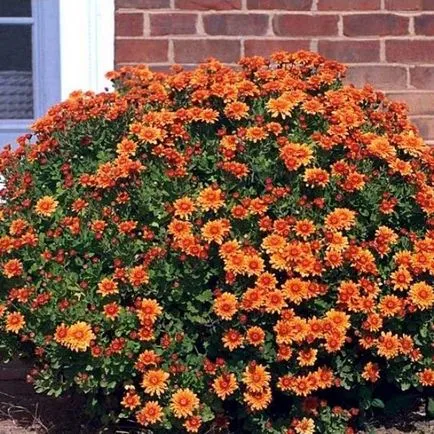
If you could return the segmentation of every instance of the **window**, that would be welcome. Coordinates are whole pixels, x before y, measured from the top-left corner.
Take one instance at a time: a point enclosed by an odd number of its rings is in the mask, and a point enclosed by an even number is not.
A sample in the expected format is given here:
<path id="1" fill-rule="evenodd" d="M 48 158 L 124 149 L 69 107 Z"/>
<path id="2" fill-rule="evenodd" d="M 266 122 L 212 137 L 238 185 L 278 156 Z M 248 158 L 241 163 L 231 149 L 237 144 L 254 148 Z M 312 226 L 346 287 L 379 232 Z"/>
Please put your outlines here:
<path id="1" fill-rule="evenodd" d="M 0 0 L 0 150 L 6 142 L 14 145 L 16 137 L 25 132 L 34 119 L 44 114 L 50 106 L 67 97 L 71 91 L 78 89 L 102 91 L 111 85 L 104 77 L 104 73 L 114 68 L 114 0 Z"/>
<path id="2" fill-rule="evenodd" d="M 7 143 L 14 144 L 17 136 L 25 132 L 35 118 L 42 115 L 51 105 L 60 100 L 59 4 L 58 0 L 0 0 L 0 147 Z"/>

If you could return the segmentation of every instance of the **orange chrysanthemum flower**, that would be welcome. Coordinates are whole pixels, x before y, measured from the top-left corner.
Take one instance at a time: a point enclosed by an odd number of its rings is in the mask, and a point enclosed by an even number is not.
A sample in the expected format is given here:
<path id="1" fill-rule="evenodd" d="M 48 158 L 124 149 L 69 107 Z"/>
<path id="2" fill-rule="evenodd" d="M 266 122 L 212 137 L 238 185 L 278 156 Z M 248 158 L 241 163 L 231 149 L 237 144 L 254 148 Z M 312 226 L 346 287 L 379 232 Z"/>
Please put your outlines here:
<path id="1" fill-rule="evenodd" d="M 271 389 L 268 387 L 264 387 L 263 389 L 256 391 L 248 390 L 243 394 L 244 400 L 249 408 L 253 411 L 258 411 L 266 409 L 269 405 L 271 401 L 272 397 Z"/>
<path id="2" fill-rule="evenodd" d="M 114 302 L 106 304 L 103 308 L 104 316 L 109 319 L 112 320 L 116 319 L 119 315 L 120 309 L 119 305 L 115 302 Z"/>
<path id="3" fill-rule="evenodd" d="M 175 417 L 180 418 L 184 418 L 190 416 L 192 416 L 194 411 L 199 407 L 199 400 L 197 396 L 194 392 L 187 388 L 183 389 L 180 389 L 173 394 L 170 401 L 170 407 Z"/>
<path id="4" fill-rule="evenodd" d="M 424 282 L 419 282 L 412 285 L 409 292 L 409 298 L 419 309 L 423 310 L 430 309 L 434 304 L 434 291 L 432 286 Z"/>
<path id="5" fill-rule="evenodd" d="M 136 143 L 132 140 L 125 138 L 118 143 L 116 147 L 116 151 L 118 154 L 135 155 L 137 148 L 137 143 Z"/>
<path id="6" fill-rule="evenodd" d="M 318 186 L 320 187 L 324 187 L 328 184 L 329 180 L 329 175 L 327 171 L 323 169 L 317 168 L 309 168 L 305 170 L 304 176 L 303 178 L 307 185 L 314 187 Z"/>
<path id="7" fill-rule="evenodd" d="M 425 368 L 424 370 L 418 373 L 418 378 L 421 385 L 426 387 L 430 387 L 434 386 L 434 369 L 429 368 Z"/>
<path id="8" fill-rule="evenodd" d="M 152 144 L 157 144 L 159 140 L 163 139 L 163 133 L 161 129 L 159 128 L 152 127 L 146 126 L 144 126 L 140 128 L 140 129 L 137 133 L 138 138 L 144 142 Z"/>
<path id="9" fill-rule="evenodd" d="M 367 148 L 370 153 L 375 156 L 387 160 L 392 160 L 396 155 L 396 149 L 391 145 L 386 137 L 375 137 L 367 146 Z"/>
<path id="10" fill-rule="evenodd" d="M 222 258 L 226 260 L 228 258 L 233 254 L 239 251 L 240 246 L 237 240 L 231 240 L 222 244 L 219 248 L 219 254 Z"/>
<path id="11" fill-rule="evenodd" d="M 156 354 L 154 350 L 145 350 L 141 353 L 140 353 L 137 359 L 135 366 L 139 371 L 143 371 L 145 367 L 151 366 L 155 366 L 159 363 L 160 359 L 160 357 Z"/>
<path id="12" fill-rule="evenodd" d="M 383 325 L 383 321 L 382 317 L 378 314 L 374 313 L 370 313 L 367 317 L 362 326 L 365 329 L 372 332 L 376 332 L 380 330 L 381 329 Z"/>
<path id="13" fill-rule="evenodd" d="M 244 269 L 247 274 L 251 276 L 257 276 L 261 274 L 264 270 L 265 266 L 264 265 L 264 261 L 260 256 L 256 255 L 247 255 L 246 257 L 245 255 L 244 265 Z"/>
<path id="14" fill-rule="evenodd" d="M 339 251 L 331 249 L 326 252 L 325 257 L 325 262 L 331 269 L 337 268 L 343 265 L 343 257 L 341 253 Z"/>
<path id="15" fill-rule="evenodd" d="M 141 400 L 139 396 L 135 391 L 136 390 L 128 390 L 124 396 L 121 402 L 121 405 L 126 408 L 130 410 L 134 410 L 136 408 L 141 404 Z"/>
<path id="16" fill-rule="evenodd" d="M 68 326 L 62 323 L 56 327 L 56 330 L 54 336 L 54 340 L 59 343 L 63 345 L 65 344 L 65 340 L 67 336 L 68 332 Z"/>
<path id="17" fill-rule="evenodd" d="M 368 362 L 364 367 L 361 375 L 365 380 L 373 383 L 377 381 L 380 377 L 378 364 L 372 362 Z"/>
<path id="18" fill-rule="evenodd" d="M 277 284 L 277 280 L 273 273 L 265 272 L 258 276 L 256 281 L 256 285 L 258 288 L 271 290 L 271 289 L 275 288 L 276 284 Z"/>
<path id="19" fill-rule="evenodd" d="M 56 210 L 59 203 L 53 197 L 49 196 L 44 196 L 38 200 L 35 206 L 35 211 L 38 215 L 46 217 L 50 217 Z"/>
<path id="20" fill-rule="evenodd" d="M 218 244 L 222 244 L 223 240 L 229 233 L 231 226 L 229 220 L 225 219 L 219 219 L 217 220 L 213 220 L 209 221 L 202 227 L 201 232 L 204 239 L 209 242 L 213 241 Z"/>
<path id="21" fill-rule="evenodd" d="M 286 281 L 282 286 L 282 290 L 285 295 L 289 301 L 293 303 L 298 304 L 305 299 L 308 295 L 308 282 L 304 281 L 299 278 L 291 278 Z"/>
<path id="22" fill-rule="evenodd" d="M 3 273 L 7 278 L 11 278 L 21 276 L 24 270 L 23 265 L 21 261 L 17 259 L 12 259 L 8 261 L 3 265 Z"/>
<path id="23" fill-rule="evenodd" d="M 264 387 L 267 387 L 270 381 L 271 377 L 269 373 L 266 369 L 266 367 L 260 364 L 252 364 L 247 366 L 243 374 L 242 379 L 248 390 L 254 392 L 258 392 L 262 391 Z"/>
<path id="24" fill-rule="evenodd" d="M 197 433 L 199 430 L 202 424 L 202 419 L 200 416 L 196 415 L 188 418 L 183 424 L 183 425 L 187 432 Z"/>
<path id="25" fill-rule="evenodd" d="M 166 372 L 160 369 L 150 370 L 145 373 L 143 377 L 141 385 L 145 392 L 153 396 L 154 395 L 160 396 L 168 388 L 167 381 L 170 375 Z"/>
<path id="26" fill-rule="evenodd" d="M 223 400 L 224 400 L 229 396 L 233 394 L 237 390 L 238 384 L 235 375 L 232 373 L 225 373 L 215 378 L 212 384 L 213 389 L 218 397 Z"/>
<path id="27" fill-rule="evenodd" d="M 239 120 L 243 118 L 247 117 L 249 109 L 248 105 L 240 101 L 234 101 L 234 102 L 227 104 L 224 110 L 224 112 L 229 119 L 232 119 Z"/>
<path id="28" fill-rule="evenodd" d="M 356 214 L 355 212 L 345 208 L 337 208 L 327 215 L 324 222 L 327 229 L 334 230 L 347 230 L 351 228 L 355 223 L 355 218 Z"/>
<path id="29" fill-rule="evenodd" d="M 281 148 L 280 153 L 280 157 L 283 161 L 288 171 L 294 171 L 300 168 L 300 167 L 308 165 L 314 158 L 312 149 L 308 145 L 304 144 L 294 143 L 289 143 Z"/>
<path id="30" fill-rule="evenodd" d="M 388 317 L 394 316 L 399 313 L 402 307 L 402 299 L 398 298 L 397 296 L 391 295 L 385 295 L 381 300 L 379 306 L 380 311 L 383 316 Z"/>
<path id="31" fill-rule="evenodd" d="M 233 329 L 229 329 L 223 336 L 222 338 L 223 346 L 231 351 L 241 346 L 242 346 L 244 340 L 242 334 L 239 332 Z"/>
<path id="32" fill-rule="evenodd" d="M 147 401 L 144 405 L 136 414 L 136 418 L 138 423 L 144 426 L 155 424 L 162 421 L 164 416 L 163 409 L 157 401 Z"/>
<path id="33" fill-rule="evenodd" d="M 148 283 L 149 281 L 149 275 L 147 269 L 143 266 L 138 266 L 131 268 L 129 271 L 128 279 L 132 286 L 137 287 Z"/>
<path id="34" fill-rule="evenodd" d="M 221 189 L 218 188 L 216 189 L 208 187 L 201 191 L 197 199 L 197 203 L 203 210 L 208 211 L 210 210 L 215 211 L 222 207 L 224 204 L 223 195 Z"/>
<path id="35" fill-rule="evenodd" d="M 179 199 L 178 199 L 174 202 L 173 207 L 174 205 L 174 214 L 179 217 L 182 218 L 188 218 L 195 210 L 195 206 L 193 200 L 188 197 L 184 197 Z"/>
<path id="36" fill-rule="evenodd" d="M 268 134 L 266 130 L 264 128 L 260 127 L 251 127 L 246 129 L 246 139 L 254 143 L 258 142 L 267 138 Z"/>
<path id="37" fill-rule="evenodd" d="M 294 428 L 296 433 L 299 434 L 314 434 L 315 430 L 315 423 L 313 419 L 304 417 L 300 420 L 296 421 L 295 425 L 294 423 L 295 428 Z"/>
<path id="38" fill-rule="evenodd" d="M 284 119 L 291 114 L 291 111 L 293 107 L 293 104 L 287 99 L 281 97 L 274 99 L 270 99 L 266 105 L 269 112 L 270 112 L 272 117 L 276 117 L 280 116 Z"/>
<path id="39" fill-rule="evenodd" d="M 304 220 L 300 220 L 296 223 L 294 228 L 296 235 L 302 238 L 306 239 L 310 236 L 315 233 L 316 229 L 315 225 L 311 220 L 307 219 L 302 219 Z"/>
<path id="40" fill-rule="evenodd" d="M 103 296 L 107 296 L 119 293 L 119 290 L 117 282 L 110 278 L 104 278 L 100 283 L 99 281 L 97 293 L 101 294 Z"/>
<path id="41" fill-rule="evenodd" d="M 174 239 L 186 239 L 192 235 L 192 225 L 188 222 L 183 221 L 175 219 L 169 224 L 168 228 L 168 232 L 176 238 Z"/>
<path id="42" fill-rule="evenodd" d="M 286 294 L 282 291 L 278 290 L 270 291 L 264 295 L 265 307 L 266 312 L 271 313 L 279 313 L 285 308 L 287 304 L 285 300 Z"/>
<path id="43" fill-rule="evenodd" d="M 91 328 L 90 325 L 83 321 L 80 321 L 69 326 L 67 334 L 64 341 L 66 346 L 73 351 L 80 352 L 86 351 L 90 345 L 92 340 L 94 340 L 96 337 Z"/>
<path id="44" fill-rule="evenodd" d="M 26 323 L 24 317 L 21 313 L 17 312 L 11 312 L 6 315 L 5 324 L 5 330 L 14 333 L 19 333 L 19 331 L 23 329 Z"/>
<path id="45" fill-rule="evenodd" d="M 400 347 L 400 342 L 398 337 L 390 332 L 382 332 L 380 337 L 377 343 L 378 354 L 386 358 L 387 359 L 391 359 L 399 355 Z"/>
<path id="46" fill-rule="evenodd" d="M 254 346 L 259 346 L 263 344 L 265 340 L 265 334 L 264 330 L 260 327 L 256 326 L 252 326 L 247 330 L 246 335 L 246 339 L 248 343 Z"/>
<path id="47" fill-rule="evenodd" d="M 230 320 L 234 316 L 237 311 L 238 304 L 237 299 L 235 295 L 230 293 L 223 293 L 217 297 L 214 303 L 214 311 L 218 317 L 226 320 Z"/>
<path id="48" fill-rule="evenodd" d="M 156 300 L 152 299 L 145 298 L 141 302 L 139 307 L 137 311 L 137 315 L 141 321 L 148 320 L 154 323 L 158 316 L 162 314 L 163 310 L 160 304 Z"/>
<path id="49" fill-rule="evenodd" d="M 284 251 L 283 250 L 286 245 L 286 242 L 284 237 L 277 235 L 273 234 L 266 237 L 262 240 L 262 246 L 265 250 L 268 253 L 272 253 L 280 251 Z"/>
<path id="50" fill-rule="evenodd" d="M 120 222 L 117 226 L 120 233 L 126 235 L 132 233 L 137 227 L 137 221 L 129 220 L 125 220 L 127 221 Z"/>
<path id="51" fill-rule="evenodd" d="M 313 366 L 315 363 L 317 359 L 317 355 L 318 351 L 317 349 L 310 348 L 306 350 L 302 350 L 298 353 L 297 360 L 300 366 Z"/>
<path id="52" fill-rule="evenodd" d="M 399 266 L 398 269 L 391 274 L 391 281 L 393 285 L 393 288 L 397 290 L 407 290 L 410 285 L 413 279 L 408 269 L 409 268 L 407 268 L 403 266 Z"/>

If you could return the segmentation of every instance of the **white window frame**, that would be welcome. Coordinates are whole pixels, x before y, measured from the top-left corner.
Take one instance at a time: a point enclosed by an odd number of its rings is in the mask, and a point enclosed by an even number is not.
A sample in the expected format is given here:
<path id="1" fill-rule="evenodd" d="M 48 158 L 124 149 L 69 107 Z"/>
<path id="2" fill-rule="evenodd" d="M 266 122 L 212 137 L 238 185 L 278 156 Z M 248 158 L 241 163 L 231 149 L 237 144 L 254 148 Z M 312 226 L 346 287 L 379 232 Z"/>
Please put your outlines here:
<path id="1" fill-rule="evenodd" d="M 60 83 L 59 28 L 59 15 L 58 0 L 32 0 L 32 17 L 0 17 L 0 24 L 32 25 L 32 73 L 33 95 L 33 108 L 34 118 L 41 116 L 46 110 L 60 98 Z M 34 119 L 0 119 L 0 133 L 1 149 L 6 142 L 13 144 L 17 136 L 25 132 Z"/>
<path id="2" fill-rule="evenodd" d="M 49 107 L 66 98 L 73 90 L 92 90 L 98 92 L 111 88 L 111 83 L 105 79 L 105 73 L 114 69 L 114 48 L 115 38 L 114 23 L 115 9 L 114 0 L 32 0 L 32 17 L 0 17 L 0 24 L 32 24 L 32 48 L 33 110 L 35 119 L 43 115 Z M 0 150 L 7 143 L 14 145 L 16 137 L 26 132 L 34 119 L 0 119 Z"/>
<path id="3" fill-rule="evenodd" d="M 114 29 L 115 13 L 115 7 L 114 0 L 60 0 L 60 36 L 61 58 L 61 96 L 64 100 L 73 90 L 91 90 L 100 92 L 111 88 L 111 82 L 105 79 L 105 73 L 114 69 L 114 55 L 115 33 Z"/>

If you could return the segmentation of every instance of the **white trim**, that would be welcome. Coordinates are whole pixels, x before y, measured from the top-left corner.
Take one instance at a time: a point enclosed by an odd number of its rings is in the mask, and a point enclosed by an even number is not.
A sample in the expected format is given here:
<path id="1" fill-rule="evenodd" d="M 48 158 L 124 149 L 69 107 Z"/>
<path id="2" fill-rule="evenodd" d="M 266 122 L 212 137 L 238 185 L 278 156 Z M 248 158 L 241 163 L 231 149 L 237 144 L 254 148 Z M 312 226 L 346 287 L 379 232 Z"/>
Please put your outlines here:
<path id="1" fill-rule="evenodd" d="M 105 73 L 114 68 L 114 0 L 59 0 L 60 12 L 61 82 L 61 96 L 63 100 L 74 90 L 85 90 L 102 91 L 111 87 L 111 83 L 104 77 Z"/>
<path id="2" fill-rule="evenodd" d="M 27 24 L 33 24 L 35 18 L 31 17 L 0 17 L 0 24 L 5 24 L 9 25 L 12 24 L 16 25 Z"/>
<path id="3" fill-rule="evenodd" d="M 59 101 L 60 95 L 60 51 L 59 28 L 59 5 L 57 0 L 46 0 L 42 1 L 34 0 L 32 3 L 32 15 L 35 23 L 32 27 L 33 45 L 32 43 L 33 57 L 33 110 L 35 119 L 45 114 L 48 108 Z"/>
<path id="4" fill-rule="evenodd" d="M 24 130 L 28 128 L 34 121 L 33 119 L 0 119 L 0 131 L 3 132 L 20 130 Z"/>

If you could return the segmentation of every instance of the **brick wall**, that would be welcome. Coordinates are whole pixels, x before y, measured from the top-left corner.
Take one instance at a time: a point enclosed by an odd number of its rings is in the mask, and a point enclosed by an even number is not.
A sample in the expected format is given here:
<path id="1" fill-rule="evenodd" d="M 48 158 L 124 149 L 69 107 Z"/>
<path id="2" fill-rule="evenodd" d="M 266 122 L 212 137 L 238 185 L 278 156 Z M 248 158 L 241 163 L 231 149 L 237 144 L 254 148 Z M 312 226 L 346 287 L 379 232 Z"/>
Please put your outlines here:
<path id="1" fill-rule="evenodd" d="M 358 85 L 368 82 L 385 91 L 393 98 L 408 101 L 414 119 L 426 140 L 434 142 L 434 0 L 116 0 L 116 65 L 147 63 L 153 68 L 164 71 L 172 62 L 190 66 L 195 65 L 207 56 L 214 56 L 229 64 L 235 63 L 241 55 L 266 55 L 278 49 L 288 50 L 309 49 L 350 65 L 348 80 Z"/>

